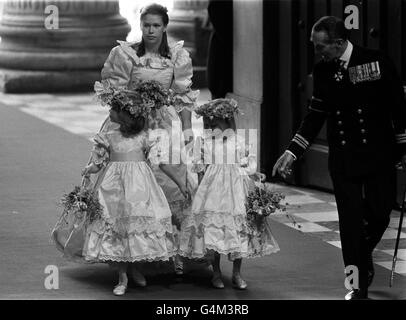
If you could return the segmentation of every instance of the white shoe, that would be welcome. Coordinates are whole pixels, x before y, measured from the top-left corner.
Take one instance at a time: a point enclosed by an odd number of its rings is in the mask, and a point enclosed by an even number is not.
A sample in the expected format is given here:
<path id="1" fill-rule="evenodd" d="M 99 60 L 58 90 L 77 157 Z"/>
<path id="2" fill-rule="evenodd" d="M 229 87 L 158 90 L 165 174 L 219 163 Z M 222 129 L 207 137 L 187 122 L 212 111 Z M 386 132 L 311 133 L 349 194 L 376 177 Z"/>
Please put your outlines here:
<path id="1" fill-rule="evenodd" d="M 115 286 L 113 290 L 113 294 L 117 296 L 121 296 L 125 294 L 127 289 L 127 285 L 121 284 L 119 284 Z"/>
<path id="2" fill-rule="evenodd" d="M 233 275 L 232 279 L 232 283 L 233 287 L 240 290 L 244 290 L 248 288 L 246 281 L 239 275 Z"/>
<path id="3" fill-rule="evenodd" d="M 133 280 L 135 284 L 141 287 L 146 287 L 147 283 L 145 277 L 134 267 L 132 268 L 131 269 L 131 275 Z"/>
<path id="4" fill-rule="evenodd" d="M 217 289 L 223 289 L 225 287 L 221 277 L 221 274 L 214 274 L 211 280 L 212 286 Z"/>

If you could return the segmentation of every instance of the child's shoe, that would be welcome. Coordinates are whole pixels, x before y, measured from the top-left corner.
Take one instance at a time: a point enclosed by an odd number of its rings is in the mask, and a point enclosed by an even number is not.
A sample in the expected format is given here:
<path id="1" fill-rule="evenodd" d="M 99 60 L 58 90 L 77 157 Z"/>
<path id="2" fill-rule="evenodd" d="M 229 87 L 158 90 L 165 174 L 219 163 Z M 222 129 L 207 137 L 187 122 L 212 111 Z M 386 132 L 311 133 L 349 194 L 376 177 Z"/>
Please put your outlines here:
<path id="1" fill-rule="evenodd" d="M 243 290 L 247 289 L 247 284 L 245 280 L 240 276 L 242 275 L 233 275 L 232 280 L 232 284 L 234 288 L 238 289 Z"/>
<path id="2" fill-rule="evenodd" d="M 225 288 L 224 287 L 224 284 L 221 277 L 221 274 L 214 274 L 212 280 L 211 278 L 211 282 L 214 288 L 221 289 Z"/>
<path id="3" fill-rule="evenodd" d="M 131 271 L 132 278 L 135 284 L 141 287 L 146 287 L 147 283 L 145 278 L 134 266 L 133 268 L 132 266 Z"/>
<path id="4" fill-rule="evenodd" d="M 183 271 L 183 260 L 181 256 L 180 255 L 176 255 L 174 258 L 174 262 L 175 274 L 178 276 L 182 276 L 184 272 Z"/>
<path id="5" fill-rule="evenodd" d="M 127 285 L 120 283 L 119 284 L 115 286 L 113 290 L 113 294 L 117 296 L 121 296 L 125 294 L 127 289 Z"/>

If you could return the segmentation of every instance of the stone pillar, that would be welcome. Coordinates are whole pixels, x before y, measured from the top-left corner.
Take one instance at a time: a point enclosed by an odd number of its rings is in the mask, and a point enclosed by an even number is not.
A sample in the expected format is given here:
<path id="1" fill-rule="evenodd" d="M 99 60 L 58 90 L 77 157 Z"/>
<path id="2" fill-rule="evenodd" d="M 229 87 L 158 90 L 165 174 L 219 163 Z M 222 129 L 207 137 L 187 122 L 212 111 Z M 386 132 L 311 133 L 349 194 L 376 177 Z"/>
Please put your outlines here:
<path id="1" fill-rule="evenodd" d="M 193 83 L 195 87 L 206 87 L 206 68 L 209 38 L 211 31 L 208 24 L 208 17 L 207 10 L 208 0 L 175 0 L 174 3 L 173 9 L 170 14 L 170 21 L 168 27 L 168 37 L 170 41 L 174 41 L 185 40 L 185 45 L 184 46 L 191 54 L 194 71 Z"/>
<path id="2" fill-rule="evenodd" d="M 93 83 L 100 78 L 100 71 L 109 52 L 118 39 L 125 40 L 130 28 L 126 20 L 119 13 L 119 1 L 75 0 L 66 1 L 62 0 L 9 0 L 4 3 L 0 26 L 0 89 L 5 92 L 62 92 L 92 90 Z M 58 23 L 50 17 L 58 18 Z"/>
<path id="3" fill-rule="evenodd" d="M 234 1 L 233 6 L 234 31 L 233 38 L 233 93 L 228 95 L 236 100 L 244 114 L 239 116 L 236 120 L 237 129 L 252 129 L 256 130 L 258 170 L 260 170 L 260 124 L 261 105 L 263 101 L 263 21 L 262 17 L 263 11 L 263 5 L 262 0 L 253 0 L 251 1 Z M 248 132 L 245 138 L 248 139 Z"/>

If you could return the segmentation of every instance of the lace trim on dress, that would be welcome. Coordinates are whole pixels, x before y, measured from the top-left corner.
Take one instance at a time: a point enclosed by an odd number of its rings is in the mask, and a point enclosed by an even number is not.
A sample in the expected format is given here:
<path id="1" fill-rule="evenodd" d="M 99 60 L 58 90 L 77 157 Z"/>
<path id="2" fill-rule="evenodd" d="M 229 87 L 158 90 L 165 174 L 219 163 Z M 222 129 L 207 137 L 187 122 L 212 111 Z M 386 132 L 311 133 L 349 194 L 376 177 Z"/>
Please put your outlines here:
<path id="1" fill-rule="evenodd" d="M 202 211 L 197 214 L 195 213 L 192 215 L 188 216 L 182 225 L 182 230 L 187 230 L 193 227 L 197 229 L 202 225 L 206 227 L 212 226 L 221 229 L 227 229 L 246 233 L 248 230 L 246 215 L 245 213 L 237 215 L 234 215 L 230 212 L 220 212 L 206 211 Z"/>
<path id="2" fill-rule="evenodd" d="M 125 41 L 117 40 L 122 50 L 131 58 L 136 66 L 142 66 L 140 59 L 136 53 L 136 51 L 132 46 L 136 44 L 136 42 L 129 42 Z"/>
<path id="3" fill-rule="evenodd" d="M 132 58 L 136 66 L 148 66 L 154 68 L 164 68 L 171 67 L 174 65 L 178 55 L 179 50 L 183 48 L 184 41 L 180 41 L 173 43 L 169 45 L 171 53 L 171 59 L 163 57 L 158 57 L 154 58 L 148 57 L 139 57 L 135 48 L 134 47 L 138 42 L 130 42 L 118 40 L 117 41 L 122 49 L 128 56 Z"/>
<path id="4" fill-rule="evenodd" d="M 91 256 L 86 254 L 85 259 L 88 261 L 103 261 L 126 262 L 141 262 L 145 261 L 149 262 L 168 261 L 174 256 L 176 255 L 176 251 L 174 250 L 168 250 L 166 253 L 158 255 L 140 255 L 133 257 L 135 256 L 117 256 L 103 255 L 99 255 L 96 257 Z"/>
<path id="5" fill-rule="evenodd" d="M 172 220 L 171 216 L 158 220 L 154 217 L 138 216 L 114 218 L 103 216 L 101 220 L 94 223 L 91 227 L 91 231 L 100 235 L 110 231 L 120 237 L 127 237 L 135 234 L 140 235 L 152 235 L 154 234 L 161 237 L 168 233 L 171 234 L 173 231 Z"/>
<path id="6" fill-rule="evenodd" d="M 232 260 L 240 258 L 253 258 L 262 257 L 280 251 L 280 249 L 274 238 L 269 233 L 264 233 L 259 236 L 256 236 L 249 233 L 241 232 L 237 232 L 240 239 L 240 243 L 247 243 L 246 250 L 242 250 L 241 246 L 232 247 L 227 249 L 221 248 L 220 247 L 202 242 L 203 248 L 199 250 L 194 250 L 194 239 L 201 239 L 205 233 L 205 229 L 212 229 L 214 225 L 208 226 L 201 225 L 197 228 L 194 226 L 182 231 L 182 240 L 179 240 L 184 243 L 188 238 L 187 248 L 183 249 L 179 248 L 178 253 L 180 255 L 192 259 L 199 259 L 205 257 L 214 251 L 224 255 L 228 255 L 229 260 Z"/>
<path id="7" fill-rule="evenodd" d="M 262 251 L 250 252 L 245 252 L 243 253 L 237 250 L 230 250 L 222 251 L 215 247 L 207 244 L 202 254 L 193 252 L 189 252 L 181 250 L 178 251 L 178 254 L 186 258 L 193 259 L 201 259 L 211 255 L 212 251 L 218 252 L 220 254 L 224 255 L 228 255 L 229 260 L 234 261 L 232 260 L 243 258 L 247 259 L 248 258 L 258 258 L 275 253 L 280 251 L 279 247 L 270 247 Z"/>

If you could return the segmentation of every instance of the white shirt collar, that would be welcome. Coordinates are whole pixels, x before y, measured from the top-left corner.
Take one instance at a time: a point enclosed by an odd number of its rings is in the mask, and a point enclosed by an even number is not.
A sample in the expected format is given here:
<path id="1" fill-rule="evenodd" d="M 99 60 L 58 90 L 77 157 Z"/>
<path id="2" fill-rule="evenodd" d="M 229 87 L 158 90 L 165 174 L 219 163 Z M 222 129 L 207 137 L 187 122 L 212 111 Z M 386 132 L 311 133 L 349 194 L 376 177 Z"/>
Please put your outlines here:
<path id="1" fill-rule="evenodd" d="M 346 49 L 342 55 L 339 59 L 345 61 L 344 68 L 347 69 L 348 67 L 349 61 L 351 57 L 353 49 L 353 45 L 348 39 L 347 41 L 347 47 Z"/>

